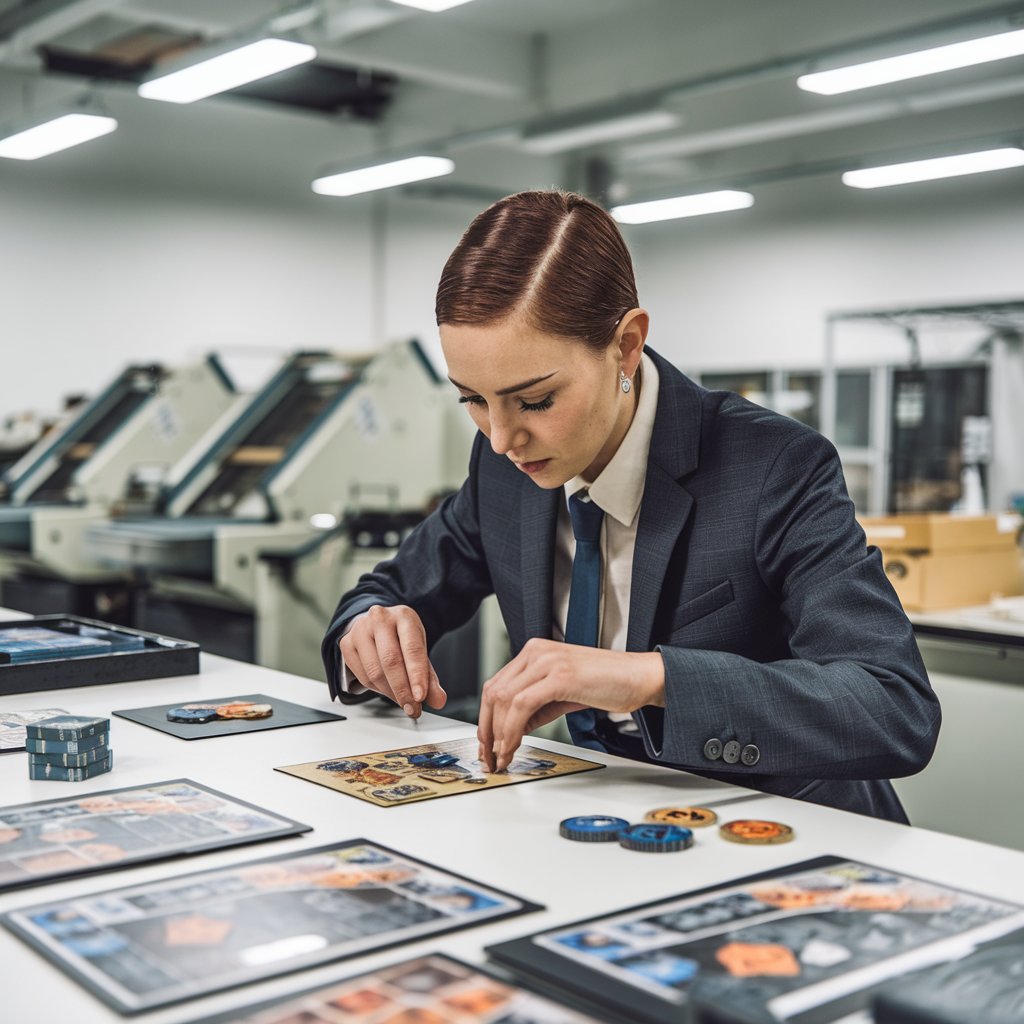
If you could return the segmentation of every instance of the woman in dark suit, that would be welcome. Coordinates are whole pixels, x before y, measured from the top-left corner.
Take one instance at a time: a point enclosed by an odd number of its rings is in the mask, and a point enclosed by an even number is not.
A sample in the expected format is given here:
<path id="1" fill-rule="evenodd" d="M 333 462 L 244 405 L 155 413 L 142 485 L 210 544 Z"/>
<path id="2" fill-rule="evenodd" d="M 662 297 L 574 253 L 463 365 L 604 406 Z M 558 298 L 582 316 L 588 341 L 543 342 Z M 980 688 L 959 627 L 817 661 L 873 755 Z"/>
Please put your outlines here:
<path id="1" fill-rule="evenodd" d="M 368 691 L 387 696 L 415 718 L 424 704 L 440 709 L 446 697 L 427 655 L 434 641 L 469 618 L 486 595 L 495 593 L 509 633 L 512 658 L 483 688 L 478 732 L 483 762 L 493 771 L 506 767 L 527 732 L 564 714 L 575 743 L 756 788 L 900 821 L 907 820 L 888 779 L 920 771 L 931 757 L 941 718 L 909 625 L 883 570 L 878 551 L 866 548 L 833 446 L 815 431 L 728 393 L 703 390 L 645 347 L 650 318 L 639 304 L 629 252 L 611 216 L 581 196 L 554 191 L 521 193 L 499 201 L 475 218 L 444 267 L 437 294 L 437 322 L 452 384 L 478 429 L 465 485 L 411 534 L 393 559 L 378 566 L 341 599 L 323 646 L 331 690 L 348 702 Z"/>

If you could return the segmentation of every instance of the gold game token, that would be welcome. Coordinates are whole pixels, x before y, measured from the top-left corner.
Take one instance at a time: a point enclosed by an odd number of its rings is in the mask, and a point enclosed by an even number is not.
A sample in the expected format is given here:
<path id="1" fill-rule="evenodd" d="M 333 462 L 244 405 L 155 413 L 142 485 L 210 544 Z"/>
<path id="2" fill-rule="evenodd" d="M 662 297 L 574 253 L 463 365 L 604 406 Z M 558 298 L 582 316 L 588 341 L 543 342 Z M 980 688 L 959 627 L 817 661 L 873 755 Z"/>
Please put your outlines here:
<path id="1" fill-rule="evenodd" d="M 646 813 L 644 821 L 662 824 L 671 824 L 691 828 L 700 828 L 714 825 L 718 820 L 717 814 L 709 808 L 689 806 L 685 807 L 665 807 L 652 810 Z"/>
<path id="2" fill-rule="evenodd" d="M 748 819 L 742 819 L 729 822 L 720 827 L 719 833 L 722 838 L 732 842 L 759 845 L 769 845 L 785 843 L 791 841 L 795 834 L 790 826 L 772 821 Z"/>

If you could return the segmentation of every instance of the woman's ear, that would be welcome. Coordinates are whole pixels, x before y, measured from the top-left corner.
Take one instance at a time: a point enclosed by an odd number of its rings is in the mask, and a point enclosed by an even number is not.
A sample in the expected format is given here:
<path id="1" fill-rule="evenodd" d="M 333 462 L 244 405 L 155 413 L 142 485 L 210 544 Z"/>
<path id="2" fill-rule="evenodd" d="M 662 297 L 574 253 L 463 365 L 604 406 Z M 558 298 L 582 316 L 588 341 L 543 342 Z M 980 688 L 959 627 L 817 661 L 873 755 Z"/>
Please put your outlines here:
<path id="1" fill-rule="evenodd" d="M 618 347 L 621 366 L 627 377 L 632 377 L 637 370 L 649 328 L 649 315 L 646 310 L 636 308 L 626 313 L 621 320 L 618 329 Z"/>

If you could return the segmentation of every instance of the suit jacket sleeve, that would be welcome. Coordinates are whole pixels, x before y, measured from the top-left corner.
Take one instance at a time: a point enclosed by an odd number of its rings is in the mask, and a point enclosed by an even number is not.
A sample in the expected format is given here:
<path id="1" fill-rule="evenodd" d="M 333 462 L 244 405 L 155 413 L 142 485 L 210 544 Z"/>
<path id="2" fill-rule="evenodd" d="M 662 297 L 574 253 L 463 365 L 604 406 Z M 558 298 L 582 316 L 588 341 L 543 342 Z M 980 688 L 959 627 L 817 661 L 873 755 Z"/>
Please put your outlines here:
<path id="1" fill-rule="evenodd" d="M 338 683 L 340 664 L 338 641 L 353 618 L 375 605 L 408 605 L 416 611 L 425 626 L 428 649 L 445 633 L 458 627 L 468 620 L 492 587 L 480 540 L 477 495 L 477 468 L 485 439 L 478 433 L 472 449 L 469 476 L 459 491 L 448 498 L 407 537 L 395 557 L 376 566 L 373 572 L 362 576 L 355 587 L 341 598 L 322 644 L 322 656 L 331 693 L 345 703 L 354 703 L 375 696 L 372 692 L 355 695 L 341 692 Z"/>
<path id="2" fill-rule="evenodd" d="M 803 430 L 785 440 L 762 477 L 753 533 L 754 559 L 761 580 L 778 608 L 787 634 L 789 657 L 762 663 L 734 653 L 660 645 L 666 673 L 666 708 L 663 716 L 642 712 L 649 752 L 662 761 L 703 770 L 842 779 L 885 779 L 913 774 L 927 764 L 937 739 L 940 713 L 908 621 L 884 573 L 878 550 L 868 549 L 849 500 L 835 448 L 818 434 Z M 726 764 L 705 755 L 704 746 L 709 738 L 755 746 L 760 754 L 756 765 Z"/>

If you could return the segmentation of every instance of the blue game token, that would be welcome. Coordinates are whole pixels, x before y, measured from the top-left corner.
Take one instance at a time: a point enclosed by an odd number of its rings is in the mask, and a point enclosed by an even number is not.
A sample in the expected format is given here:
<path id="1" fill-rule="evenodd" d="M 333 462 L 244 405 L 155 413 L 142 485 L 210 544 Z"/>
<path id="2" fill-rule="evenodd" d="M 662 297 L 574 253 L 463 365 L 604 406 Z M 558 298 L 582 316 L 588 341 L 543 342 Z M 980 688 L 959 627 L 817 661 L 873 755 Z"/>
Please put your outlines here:
<path id="1" fill-rule="evenodd" d="M 168 721 L 182 723 L 204 723 L 212 721 L 218 718 L 216 709 L 179 707 L 166 710 L 166 717 Z"/>
<path id="2" fill-rule="evenodd" d="M 689 829 L 671 825 L 642 823 L 629 826 L 622 830 L 617 838 L 622 846 L 627 849 L 645 852 L 673 852 L 687 849 L 693 846 L 694 842 L 693 832 Z"/>
<path id="3" fill-rule="evenodd" d="M 440 768 L 455 764 L 457 763 L 458 759 L 455 755 L 442 751 L 432 751 L 430 752 L 410 755 L 408 758 L 409 763 L 415 766 L 424 766 L 432 768 Z"/>
<path id="4" fill-rule="evenodd" d="M 564 820 L 560 824 L 559 830 L 562 837 L 575 841 L 590 842 L 608 842 L 617 840 L 621 831 L 629 827 L 629 822 L 622 818 L 598 815 L 572 817 Z"/>

